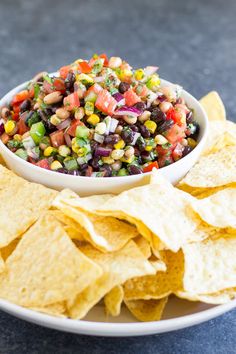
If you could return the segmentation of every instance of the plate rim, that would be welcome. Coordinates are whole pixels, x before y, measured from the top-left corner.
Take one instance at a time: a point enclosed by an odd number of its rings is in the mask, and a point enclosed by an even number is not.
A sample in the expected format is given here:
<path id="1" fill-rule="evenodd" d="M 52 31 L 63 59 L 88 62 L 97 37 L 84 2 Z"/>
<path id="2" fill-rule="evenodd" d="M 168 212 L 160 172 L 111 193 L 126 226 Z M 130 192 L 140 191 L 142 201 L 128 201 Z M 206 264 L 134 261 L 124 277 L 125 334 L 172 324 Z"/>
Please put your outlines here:
<path id="1" fill-rule="evenodd" d="M 9 302 L 5 300 L 0 299 L 0 310 L 1 310 L 16 317 L 41 326 L 66 332 L 85 335 L 111 337 L 118 337 L 141 336 L 154 334 L 165 333 L 199 324 L 219 316 L 235 308 L 236 308 L 236 299 L 232 300 L 226 304 L 218 305 L 208 309 L 191 314 L 169 319 L 165 319 L 160 321 L 144 322 L 117 323 L 103 322 L 98 322 L 79 320 L 75 320 L 67 318 L 61 318 L 34 311 Z"/>

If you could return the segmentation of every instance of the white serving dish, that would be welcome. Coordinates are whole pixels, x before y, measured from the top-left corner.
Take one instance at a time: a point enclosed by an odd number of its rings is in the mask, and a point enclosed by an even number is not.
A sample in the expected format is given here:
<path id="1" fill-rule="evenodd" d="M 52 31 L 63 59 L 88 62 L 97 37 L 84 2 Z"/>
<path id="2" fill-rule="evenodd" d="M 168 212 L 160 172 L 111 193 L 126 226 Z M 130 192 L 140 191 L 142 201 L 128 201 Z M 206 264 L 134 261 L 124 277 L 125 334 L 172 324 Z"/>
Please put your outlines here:
<path id="1" fill-rule="evenodd" d="M 41 168 L 27 162 L 17 156 L 8 149 L 0 140 L 0 152 L 9 168 L 19 175 L 30 181 L 36 182 L 55 189 L 60 190 L 64 188 L 70 188 L 76 192 L 81 196 L 86 196 L 95 194 L 112 193 L 116 194 L 121 192 L 124 190 L 147 183 L 150 173 L 135 175 L 131 176 L 103 178 L 74 176 L 62 174 Z M 195 117 L 201 127 L 198 145 L 192 152 L 183 158 L 171 165 L 160 169 L 159 173 L 168 179 L 171 183 L 176 184 L 190 169 L 196 162 L 203 148 L 207 138 L 208 126 L 207 117 L 205 112 L 198 101 L 191 95 L 187 92 L 183 90 L 182 96 L 186 101 L 189 107 L 194 109 Z M 26 87 L 27 82 L 18 86 L 5 95 L 0 101 L 0 107 L 8 104 L 14 95 Z M 169 81 L 162 80 L 162 85 L 172 85 Z"/>

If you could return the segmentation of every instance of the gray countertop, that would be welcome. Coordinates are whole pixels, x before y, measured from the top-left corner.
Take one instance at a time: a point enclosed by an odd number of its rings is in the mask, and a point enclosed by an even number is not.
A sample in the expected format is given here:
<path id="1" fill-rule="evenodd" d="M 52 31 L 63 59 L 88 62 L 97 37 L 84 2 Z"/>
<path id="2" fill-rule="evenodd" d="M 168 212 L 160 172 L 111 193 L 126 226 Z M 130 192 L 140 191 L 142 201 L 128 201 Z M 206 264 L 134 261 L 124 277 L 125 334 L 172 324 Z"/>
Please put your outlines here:
<path id="1" fill-rule="evenodd" d="M 235 18 L 236 4 L 235 0 L 118 0 L 66 0 L 0 0 L 0 96 L 18 84 L 29 79 L 40 70 L 53 71 L 59 67 L 79 57 L 87 58 L 95 52 L 105 52 L 109 55 L 118 55 L 128 60 L 133 66 L 138 67 L 148 64 L 159 65 L 161 77 L 182 85 L 198 98 L 213 89 L 218 91 L 224 100 L 229 118 L 236 120 L 235 94 L 236 90 L 236 23 Z M 0 312 L 0 353 L 60 353 L 152 353 L 176 354 L 201 353 L 208 354 L 219 353 L 234 354 L 236 345 L 236 310 L 204 324 L 172 333 L 146 337 L 119 339 L 90 337 L 66 334 L 26 323 Z"/>

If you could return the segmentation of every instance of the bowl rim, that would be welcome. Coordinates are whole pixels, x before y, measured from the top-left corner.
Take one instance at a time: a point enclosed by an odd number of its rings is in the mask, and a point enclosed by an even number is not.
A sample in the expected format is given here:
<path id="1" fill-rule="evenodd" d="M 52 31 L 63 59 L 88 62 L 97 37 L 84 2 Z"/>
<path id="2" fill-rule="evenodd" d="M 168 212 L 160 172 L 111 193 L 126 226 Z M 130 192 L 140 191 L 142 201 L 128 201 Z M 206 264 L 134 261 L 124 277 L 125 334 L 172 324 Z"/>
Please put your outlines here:
<path id="1" fill-rule="evenodd" d="M 119 182 L 120 181 L 124 181 L 124 179 L 131 181 L 137 178 L 137 175 L 120 176 L 104 177 L 94 177 L 70 175 L 57 172 L 57 171 L 48 170 L 32 164 L 29 162 L 22 159 L 8 149 L 6 145 L 0 140 L 0 153 L 2 149 L 11 159 L 20 162 L 26 168 L 31 168 L 36 172 L 40 172 L 47 176 L 52 176 L 56 174 L 59 178 L 65 178 L 69 180 L 75 179 L 83 181 L 90 181 L 107 180 L 107 179 Z M 209 125 L 207 115 L 204 109 L 198 100 L 186 90 L 182 89 L 182 92 L 197 106 L 203 118 L 204 125 L 200 126 L 202 135 L 196 147 L 190 153 L 179 160 L 167 166 L 160 168 L 161 171 L 166 172 L 170 171 L 175 167 L 181 166 L 180 164 L 184 162 L 184 159 L 191 158 L 193 152 L 198 152 L 199 156 L 205 144 L 208 135 Z M 5 94 L 0 100 L 0 107 L 2 106 L 2 102 L 6 100 L 8 101 L 18 92 L 26 88 L 31 80 L 28 80 L 12 89 Z M 169 81 L 161 78 L 161 84 L 164 84 L 168 86 L 176 85 Z M 58 76 L 58 72 L 53 72 L 48 74 L 51 76 Z M 151 175 L 151 171 L 141 174 L 146 176 Z"/>

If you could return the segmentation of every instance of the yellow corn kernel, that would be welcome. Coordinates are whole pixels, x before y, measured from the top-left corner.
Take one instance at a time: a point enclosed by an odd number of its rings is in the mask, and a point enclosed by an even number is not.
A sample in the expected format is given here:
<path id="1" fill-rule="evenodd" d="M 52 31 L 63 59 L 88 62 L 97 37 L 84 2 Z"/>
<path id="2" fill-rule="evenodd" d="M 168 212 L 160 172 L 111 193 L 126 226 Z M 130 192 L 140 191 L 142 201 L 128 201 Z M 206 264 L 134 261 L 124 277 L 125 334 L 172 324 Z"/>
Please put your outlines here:
<path id="1" fill-rule="evenodd" d="M 94 83 L 94 81 L 89 75 L 82 73 L 83 74 L 76 75 L 76 80 L 77 80 L 85 84 L 90 84 Z"/>
<path id="2" fill-rule="evenodd" d="M 119 160 L 122 162 L 128 163 L 128 164 L 133 162 L 135 157 L 134 155 L 128 158 L 124 156 Z"/>
<path id="3" fill-rule="evenodd" d="M 145 147 L 146 152 L 147 151 L 151 151 L 153 148 L 153 147 L 149 145 Z"/>
<path id="4" fill-rule="evenodd" d="M 11 120 L 7 121 L 4 126 L 4 127 L 6 134 L 11 134 L 14 130 L 16 126 L 15 122 Z"/>
<path id="5" fill-rule="evenodd" d="M 114 146 L 115 149 L 123 149 L 125 147 L 125 143 L 123 139 L 122 139 L 118 141 Z"/>
<path id="6" fill-rule="evenodd" d="M 144 123 L 144 124 L 149 131 L 153 134 L 155 131 L 157 127 L 157 125 L 154 121 L 148 120 Z"/>
<path id="7" fill-rule="evenodd" d="M 13 139 L 19 142 L 23 141 L 22 140 L 22 136 L 19 134 L 15 134 L 13 138 L 15 138 Z"/>
<path id="8" fill-rule="evenodd" d="M 116 161 L 114 159 L 108 156 L 109 157 L 102 157 L 102 161 L 107 164 L 112 164 Z"/>
<path id="9" fill-rule="evenodd" d="M 155 136 L 154 140 L 157 145 L 162 145 L 168 143 L 168 141 L 163 135 L 159 134 Z"/>
<path id="10" fill-rule="evenodd" d="M 63 167 L 61 163 L 58 161 L 56 160 L 52 162 L 50 166 L 51 169 L 53 170 L 57 170 Z"/>
<path id="11" fill-rule="evenodd" d="M 123 81 L 128 78 L 132 76 L 133 75 L 132 71 L 128 69 L 123 69 L 125 70 L 121 70 L 119 74 L 119 77 L 121 81 Z"/>
<path id="12" fill-rule="evenodd" d="M 50 123 L 56 126 L 60 124 L 61 123 L 61 119 L 60 118 L 56 116 L 56 114 L 55 114 L 53 115 L 52 115 L 50 119 Z"/>
<path id="13" fill-rule="evenodd" d="M 100 119 L 98 115 L 94 114 L 92 114 L 87 120 L 88 123 L 94 126 L 101 121 L 100 120 Z"/>
<path id="14" fill-rule="evenodd" d="M 135 79 L 138 80 L 142 80 L 143 79 L 145 74 L 144 75 L 144 70 L 142 69 L 137 69 L 135 72 Z"/>
<path id="15" fill-rule="evenodd" d="M 160 83 L 160 79 L 158 75 L 156 74 L 152 74 L 154 75 L 151 75 L 146 84 L 149 89 L 156 89 L 154 88 L 159 87 Z"/>
<path id="16" fill-rule="evenodd" d="M 51 156 L 51 155 L 57 151 L 56 149 L 51 146 L 48 146 L 44 151 L 44 156 L 47 157 Z"/>
<path id="17" fill-rule="evenodd" d="M 196 147 L 197 143 L 194 139 L 190 138 L 187 138 L 188 144 L 191 148 L 195 148 Z"/>

